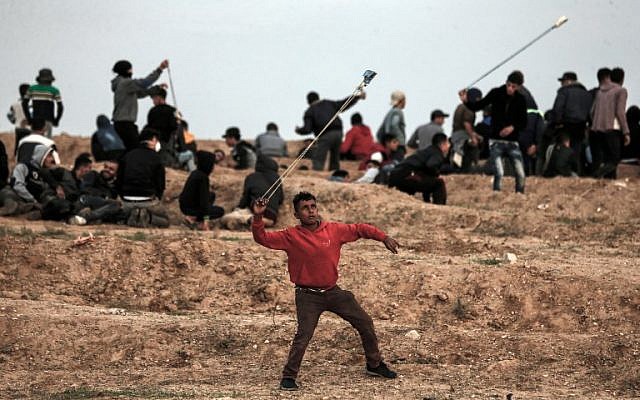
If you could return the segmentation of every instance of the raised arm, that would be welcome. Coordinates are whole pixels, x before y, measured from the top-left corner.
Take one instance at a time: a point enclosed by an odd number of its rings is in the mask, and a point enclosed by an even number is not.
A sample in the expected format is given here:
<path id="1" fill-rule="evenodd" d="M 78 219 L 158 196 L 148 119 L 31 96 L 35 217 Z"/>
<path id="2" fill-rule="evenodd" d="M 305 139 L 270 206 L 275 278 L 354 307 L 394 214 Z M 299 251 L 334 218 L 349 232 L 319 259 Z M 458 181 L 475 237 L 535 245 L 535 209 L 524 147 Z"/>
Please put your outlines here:
<path id="1" fill-rule="evenodd" d="M 254 240 L 259 244 L 270 249 L 281 250 L 287 250 L 289 246 L 289 242 L 285 231 L 266 232 L 264 223 L 262 216 L 267 206 L 267 201 L 264 199 L 258 199 L 251 207 L 253 215 L 252 225 L 251 227 Z"/>

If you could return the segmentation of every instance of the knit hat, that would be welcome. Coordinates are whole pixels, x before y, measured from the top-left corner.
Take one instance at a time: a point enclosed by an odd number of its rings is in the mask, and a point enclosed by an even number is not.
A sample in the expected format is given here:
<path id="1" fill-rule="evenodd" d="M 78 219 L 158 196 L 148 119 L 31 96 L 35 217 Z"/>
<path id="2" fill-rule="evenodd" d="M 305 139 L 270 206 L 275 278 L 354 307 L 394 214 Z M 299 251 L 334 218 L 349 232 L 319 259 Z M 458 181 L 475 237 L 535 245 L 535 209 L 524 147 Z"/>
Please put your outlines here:
<path id="1" fill-rule="evenodd" d="M 397 91 L 393 91 L 391 95 L 391 105 L 394 106 L 398 105 L 401 101 L 405 99 L 405 93 L 399 90 L 395 90 Z"/>
<path id="2" fill-rule="evenodd" d="M 38 83 L 47 84 L 49 84 L 55 80 L 55 79 L 52 73 L 52 69 L 44 68 L 40 70 L 38 75 L 35 79 Z"/>
<path id="3" fill-rule="evenodd" d="M 469 102 L 475 102 L 479 101 L 482 97 L 482 91 L 475 87 L 471 87 L 467 92 L 467 98 Z"/>
<path id="4" fill-rule="evenodd" d="M 116 62 L 112 70 L 115 74 L 116 73 L 121 76 L 130 76 L 130 75 L 129 71 L 132 69 L 132 65 L 129 61 L 125 60 L 121 60 L 117 62 Z"/>

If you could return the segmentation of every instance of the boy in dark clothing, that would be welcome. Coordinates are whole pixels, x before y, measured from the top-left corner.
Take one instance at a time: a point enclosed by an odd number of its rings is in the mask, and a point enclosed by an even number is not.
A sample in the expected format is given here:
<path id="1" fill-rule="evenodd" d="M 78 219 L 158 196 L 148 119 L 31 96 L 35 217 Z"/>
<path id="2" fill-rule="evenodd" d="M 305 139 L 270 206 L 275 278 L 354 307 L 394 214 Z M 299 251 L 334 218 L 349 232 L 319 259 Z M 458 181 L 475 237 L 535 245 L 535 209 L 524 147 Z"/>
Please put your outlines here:
<path id="1" fill-rule="evenodd" d="M 45 68 L 40 70 L 36 80 L 38 84 L 30 86 L 26 95 L 22 102 L 23 110 L 26 117 L 30 124 L 33 119 L 39 118 L 45 120 L 47 124 L 45 131 L 46 137 L 51 138 L 52 134 L 52 125 L 57 127 L 62 116 L 63 112 L 63 105 L 59 90 L 55 87 L 51 85 L 55 79 L 50 69 Z M 57 110 L 54 115 L 54 108 Z"/>
<path id="2" fill-rule="evenodd" d="M 114 160 L 104 161 L 103 168 L 100 172 L 92 170 L 84 176 L 81 187 L 82 192 L 90 195 L 108 199 L 116 199 L 118 196 L 116 185 L 116 179 L 119 166 L 118 161 Z"/>
<path id="3" fill-rule="evenodd" d="M 255 172 L 246 177 L 244 183 L 243 193 L 237 208 L 249 208 L 254 201 L 262 197 L 267 190 L 279 179 L 278 170 L 278 164 L 272 159 L 266 156 L 259 155 L 256 163 Z M 277 221 L 279 209 L 283 202 L 284 198 L 284 191 L 281 185 L 270 199 L 264 214 L 265 224 L 272 227 Z"/>
<path id="4" fill-rule="evenodd" d="M 141 79 L 132 79 L 132 64 L 126 60 L 120 60 L 114 64 L 113 72 L 118 75 L 111 81 L 111 88 L 114 94 L 114 107 L 112 119 L 114 123 L 114 128 L 124 143 L 127 151 L 133 150 L 139 145 L 138 132 L 138 128 L 136 124 L 138 109 L 137 99 L 142 98 L 148 95 L 150 86 L 159 78 L 162 71 L 168 67 L 168 60 L 162 61 L 158 67 L 145 78 Z"/>
<path id="5" fill-rule="evenodd" d="M 296 127 L 295 132 L 299 134 L 304 135 L 312 133 L 317 136 L 332 118 L 336 112 L 340 110 L 349 98 L 338 101 L 326 100 L 327 99 L 320 100 L 319 95 L 315 92 L 309 92 L 307 95 L 307 102 L 309 106 L 305 112 L 303 117 L 304 125 L 301 127 Z M 324 165 L 326 161 L 327 153 L 330 153 L 329 170 L 335 170 L 340 168 L 339 162 L 340 158 L 340 147 L 342 143 L 342 137 L 343 133 L 341 120 L 338 116 L 327 128 L 326 130 L 316 143 L 312 159 L 313 169 L 320 171 L 324 169 Z M 359 99 L 365 99 L 365 92 L 360 92 L 343 111 L 345 111 L 355 105 Z"/>
<path id="6" fill-rule="evenodd" d="M 288 269 L 291 281 L 296 285 L 295 298 L 298 327 L 282 375 L 280 390 L 298 390 L 296 380 L 304 354 L 314 332 L 321 314 L 325 311 L 333 312 L 350 323 L 360 334 L 366 358 L 365 374 L 392 379 L 398 375 L 389 369 L 382 359 L 372 319 L 360 306 L 352 293 L 337 286 L 338 274 L 338 264 L 342 245 L 363 238 L 373 239 L 384 243 L 386 248 L 393 253 L 397 253 L 399 245 L 396 241 L 374 226 L 367 224 L 347 224 L 323 221 L 319 215 L 315 197 L 307 192 L 300 192 L 293 198 L 294 216 L 300 220 L 300 225 L 275 232 L 266 232 L 263 219 L 263 215 L 267 207 L 266 200 L 262 199 L 255 202 L 252 206 L 253 217 L 252 224 L 253 239 L 260 245 L 272 249 L 286 251 L 288 258 Z"/>
<path id="7" fill-rule="evenodd" d="M 548 177 L 562 176 L 567 177 L 577 177 L 578 164 L 576 156 L 570 145 L 570 134 L 562 132 L 558 137 L 557 143 L 554 147 L 550 155 L 549 160 L 546 165 L 543 176 Z"/>
<path id="8" fill-rule="evenodd" d="M 389 177 L 389 186 L 398 188 L 398 190 L 412 195 L 418 192 L 422 192 L 424 201 L 442 205 L 446 204 L 446 187 L 443 179 L 439 177 L 441 168 L 445 162 L 450 148 L 450 144 L 445 134 L 439 133 L 432 138 L 432 145 L 424 149 L 417 151 L 405 159 L 392 170 Z"/>
<path id="9" fill-rule="evenodd" d="M 241 137 L 239 128 L 235 127 L 229 127 L 223 136 L 227 145 L 232 148 L 231 155 L 236 164 L 235 163 L 234 169 L 240 170 L 254 168 L 256 163 L 256 150 L 252 145 L 245 141 L 240 139 Z"/>
<path id="10" fill-rule="evenodd" d="M 460 99 L 471 111 L 478 111 L 489 105 L 492 105 L 492 113 L 491 132 L 489 144 L 491 161 L 494 171 L 493 191 L 501 191 L 501 181 L 504 174 L 504 169 L 502 161 L 502 157 L 508 157 L 513 163 L 516 175 L 516 192 L 524 193 L 525 185 L 525 176 L 523 164 L 523 157 L 518 142 L 520 133 L 527 125 L 527 111 L 525 97 L 518 91 L 523 82 L 523 75 L 518 71 L 514 71 L 508 76 L 506 84 L 493 89 L 483 98 L 474 102 L 468 101 L 466 89 L 459 92 Z"/>
<path id="11" fill-rule="evenodd" d="M 197 224 L 198 228 L 205 231 L 209 230 L 209 220 L 222 217 L 224 213 L 224 208 L 214 205 L 215 199 L 215 193 L 210 190 L 209 176 L 213 171 L 215 163 L 215 157 L 213 153 L 206 151 L 199 151 L 196 153 L 197 169 L 190 174 L 179 197 L 179 203 L 181 212 L 186 216 L 185 218 L 190 227 Z"/>
<path id="12" fill-rule="evenodd" d="M 100 161 L 115 160 L 119 159 L 124 153 L 126 150 L 124 143 L 113 127 L 107 116 L 101 114 L 96 119 L 97 131 L 92 135 L 91 142 L 91 151 L 96 162 Z"/>

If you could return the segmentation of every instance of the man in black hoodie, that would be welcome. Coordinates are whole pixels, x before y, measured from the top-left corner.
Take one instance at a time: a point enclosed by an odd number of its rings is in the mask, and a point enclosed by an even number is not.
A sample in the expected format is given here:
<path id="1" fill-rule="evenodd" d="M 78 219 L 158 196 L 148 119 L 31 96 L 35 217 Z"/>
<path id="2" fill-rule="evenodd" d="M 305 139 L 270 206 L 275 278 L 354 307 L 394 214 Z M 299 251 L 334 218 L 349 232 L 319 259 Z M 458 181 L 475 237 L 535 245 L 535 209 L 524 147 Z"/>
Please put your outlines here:
<path id="1" fill-rule="evenodd" d="M 232 230 L 247 226 L 252 215 L 251 210 L 251 204 L 256 200 L 262 197 L 265 193 L 279 178 L 278 172 L 278 164 L 272 159 L 263 155 L 259 155 L 255 167 L 255 172 L 249 175 L 245 178 L 242 196 L 238 205 L 232 212 L 224 216 L 221 221 L 222 225 Z M 265 211 L 264 218 L 266 226 L 273 226 L 277 222 L 278 212 L 284 198 L 284 192 L 281 185 L 271 198 Z"/>
<path id="2" fill-rule="evenodd" d="M 279 179 L 278 170 L 278 164 L 272 159 L 264 155 L 259 155 L 255 167 L 255 172 L 249 175 L 245 179 L 242 197 L 237 208 L 250 208 L 252 203 L 263 196 L 268 189 Z M 280 186 L 270 200 L 264 213 L 265 224 L 270 223 L 268 226 L 273 226 L 277 221 L 279 209 L 284 199 L 284 192 L 282 186 Z"/>
<path id="3" fill-rule="evenodd" d="M 450 144 L 445 134 L 441 133 L 436 133 L 432 139 L 432 145 L 426 148 L 417 151 L 405 159 L 392 170 L 389 177 L 389 186 L 394 187 L 403 192 L 413 195 L 417 192 L 422 192 L 424 202 L 431 202 L 442 205 L 446 204 L 446 187 L 443 179 L 439 178 L 440 170 L 445 161 L 450 148 Z"/>
<path id="4" fill-rule="evenodd" d="M 492 106 L 492 128 L 489 142 L 490 150 L 490 161 L 494 169 L 493 191 L 501 191 L 501 181 L 504 174 L 504 169 L 502 161 L 503 156 L 509 158 L 513 163 L 516 175 L 516 192 L 524 193 L 525 185 L 525 176 L 523 164 L 523 157 L 518 143 L 520 133 L 527 125 L 527 111 L 525 98 L 518 90 L 523 82 L 523 75 L 518 71 L 514 71 L 508 77 L 505 85 L 493 89 L 483 98 L 474 102 L 468 101 L 466 88 L 459 92 L 460 99 L 471 111 L 478 111 L 489 105 Z"/>
<path id="5" fill-rule="evenodd" d="M 181 212 L 186 216 L 185 219 L 189 226 L 196 226 L 202 230 L 209 230 L 209 220 L 222 217 L 224 213 L 224 208 L 214 205 L 215 199 L 215 192 L 210 191 L 209 175 L 212 173 L 215 163 L 215 157 L 213 153 L 206 151 L 200 151 L 196 152 L 197 169 L 191 172 L 179 197 L 179 203 Z"/>

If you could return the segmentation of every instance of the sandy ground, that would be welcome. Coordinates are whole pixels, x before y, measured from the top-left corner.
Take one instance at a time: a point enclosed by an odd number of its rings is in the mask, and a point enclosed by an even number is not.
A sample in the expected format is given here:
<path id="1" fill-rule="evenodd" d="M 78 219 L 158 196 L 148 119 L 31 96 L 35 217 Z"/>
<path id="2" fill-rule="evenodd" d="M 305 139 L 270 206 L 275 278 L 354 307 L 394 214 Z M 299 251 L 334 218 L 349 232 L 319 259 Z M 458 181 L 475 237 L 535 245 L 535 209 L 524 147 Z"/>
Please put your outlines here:
<path id="1" fill-rule="evenodd" d="M 291 394 L 276 389 L 295 325 L 292 283 L 287 279 L 285 254 L 257 246 L 248 231 L 193 232 L 181 227 L 176 199 L 187 173 L 169 171 L 166 204 L 176 225 L 164 230 L 142 230 L 113 225 L 74 227 L 59 223 L 0 217 L 0 398 L 82 399 L 86 398 L 431 399 L 504 399 L 510 392 L 515 399 L 640 397 L 640 215 L 638 170 L 622 168 L 619 181 L 527 179 L 527 195 L 512 193 L 513 179 L 506 179 L 504 192 L 492 193 L 489 176 L 448 176 L 449 206 L 426 205 L 419 199 L 377 185 L 362 186 L 327 182 L 325 173 L 300 171 L 286 183 L 286 200 L 279 227 L 295 223 L 289 201 L 302 188 L 317 194 L 324 219 L 348 222 L 371 222 L 398 239 L 403 247 L 399 255 L 390 254 L 380 243 L 362 240 L 343 247 L 340 286 L 352 291 L 374 319 L 384 356 L 401 378 L 391 381 L 365 377 L 363 352 L 356 332 L 347 323 L 329 314 L 324 314 L 304 360 L 299 379 L 303 389 Z M 244 173 L 217 166 L 212 180 L 222 206 L 231 211 L 239 197 Z M 56 139 L 66 165 L 72 162 L 72 155 L 88 149 L 88 139 L 63 136 Z M 74 238 L 91 232 L 96 240 L 83 246 L 73 246 Z M 203 149 L 225 148 L 221 142 L 202 142 Z M 11 152 L 14 144 L 6 134 L 0 136 Z M 515 253 L 517 261 L 505 261 L 504 254 Z M 420 335 L 416 340 L 405 335 L 413 329 Z M 357 175 L 355 164 L 347 164 L 348 170 Z"/>

